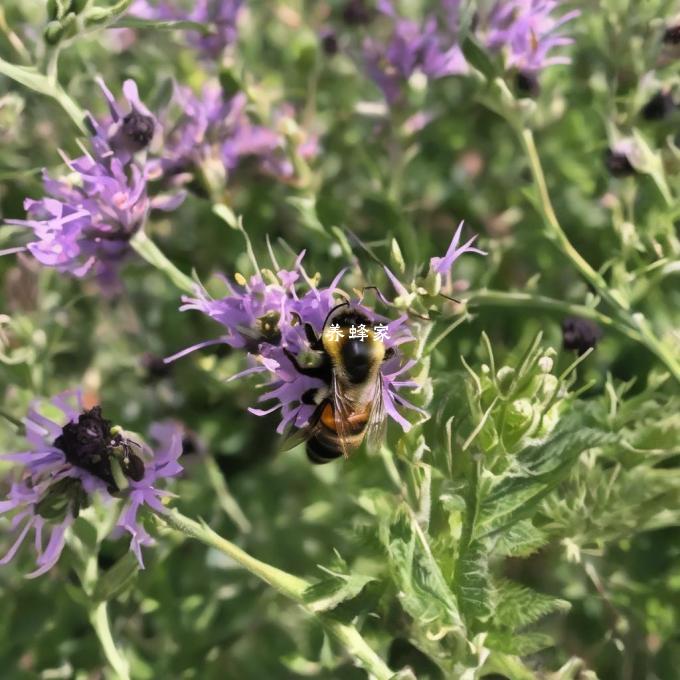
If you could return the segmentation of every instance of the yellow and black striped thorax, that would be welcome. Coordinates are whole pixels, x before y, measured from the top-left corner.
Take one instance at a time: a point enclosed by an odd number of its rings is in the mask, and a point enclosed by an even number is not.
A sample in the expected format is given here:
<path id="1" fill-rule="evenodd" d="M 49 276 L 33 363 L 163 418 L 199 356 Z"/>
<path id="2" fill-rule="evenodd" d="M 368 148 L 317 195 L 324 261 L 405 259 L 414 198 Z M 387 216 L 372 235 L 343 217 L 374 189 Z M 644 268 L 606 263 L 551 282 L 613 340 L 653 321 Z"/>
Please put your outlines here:
<path id="1" fill-rule="evenodd" d="M 354 385 L 359 385 L 376 376 L 385 355 L 385 347 L 381 339 L 375 334 L 373 322 L 363 313 L 353 308 L 340 310 L 329 319 L 323 331 L 322 340 L 324 349 L 331 359 L 336 376 L 340 379 Z"/>

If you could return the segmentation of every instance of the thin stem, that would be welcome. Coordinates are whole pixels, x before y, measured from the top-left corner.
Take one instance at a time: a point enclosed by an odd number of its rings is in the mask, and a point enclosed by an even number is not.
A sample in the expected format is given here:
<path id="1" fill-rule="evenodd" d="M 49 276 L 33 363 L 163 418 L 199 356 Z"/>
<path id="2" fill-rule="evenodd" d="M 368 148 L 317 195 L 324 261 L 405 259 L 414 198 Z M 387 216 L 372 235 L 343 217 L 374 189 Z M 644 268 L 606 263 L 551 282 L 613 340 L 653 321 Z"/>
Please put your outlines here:
<path id="1" fill-rule="evenodd" d="M 539 194 L 541 213 L 549 232 L 549 236 L 557 242 L 560 248 L 583 277 L 596 289 L 600 296 L 615 308 L 626 307 L 625 303 L 616 296 L 612 295 L 605 281 L 580 254 L 571 243 L 562 228 L 557 217 L 549 195 L 545 178 L 531 130 L 523 129 L 520 134 L 522 142 L 528 157 L 533 177 Z"/>
<path id="2" fill-rule="evenodd" d="M 142 229 L 129 241 L 131 245 L 143 259 L 166 274 L 175 286 L 186 292 L 194 294 L 196 283 L 188 276 L 179 270 L 147 235 Z"/>
<path id="3" fill-rule="evenodd" d="M 99 640 L 107 660 L 115 672 L 121 680 L 129 680 L 130 676 L 127 662 L 115 645 L 110 627 L 107 610 L 107 606 L 106 602 L 101 602 L 94 607 L 90 614 L 90 620 Z"/>
<path id="4" fill-rule="evenodd" d="M 591 307 L 571 303 L 543 296 L 526 293 L 489 290 L 482 290 L 478 291 L 471 291 L 465 301 L 466 305 L 471 307 L 478 306 L 488 306 L 529 309 L 542 309 L 547 311 L 589 319 L 596 322 L 605 327 L 617 330 L 627 337 L 638 342 L 642 341 L 641 336 L 630 328 L 621 326 L 613 319 Z"/>
<path id="5" fill-rule="evenodd" d="M 341 623 L 327 613 L 316 613 L 305 601 L 306 590 L 311 586 L 308 582 L 268 564 L 256 559 L 234 544 L 220 536 L 204 523 L 200 523 L 174 510 L 172 512 L 155 515 L 159 520 L 168 526 L 217 550 L 228 556 L 244 568 L 264 581 L 280 593 L 299 604 L 310 614 L 317 617 L 327 631 L 340 642 L 349 653 L 366 671 L 379 680 L 389 680 L 394 674 L 380 657 L 368 644 L 355 627 Z"/>

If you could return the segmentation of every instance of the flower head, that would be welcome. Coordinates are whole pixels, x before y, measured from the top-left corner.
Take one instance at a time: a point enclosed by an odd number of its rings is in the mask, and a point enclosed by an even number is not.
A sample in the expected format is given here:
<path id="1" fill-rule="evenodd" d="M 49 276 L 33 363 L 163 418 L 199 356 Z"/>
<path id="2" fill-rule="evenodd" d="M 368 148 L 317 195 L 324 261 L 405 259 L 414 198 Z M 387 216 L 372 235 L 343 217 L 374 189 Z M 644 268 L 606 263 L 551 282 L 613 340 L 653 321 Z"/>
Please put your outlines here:
<path id="1" fill-rule="evenodd" d="M 182 469 L 177 461 L 181 452 L 181 429 L 176 426 L 160 425 L 152 427 L 152 435 L 160 444 L 155 452 L 144 444 L 131 439 L 104 417 L 100 405 L 85 410 L 79 392 L 73 391 L 58 395 L 49 402 L 52 408 L 61 412 L 62 417 L 57 422 L 40 413 L 41 401 L 32 404 L 24 421 L 31 450 L 3 455 L 3 459 L 21 464 L 23 468 L 18 479 L 13 482 L 7 498 L 0 502 L 0 514 L 12 513 L 11 528 L 18 531 L 15 541 L 0 563 L 5 564 L 13 558 L 30 532 L 34 532 L 37 567 L 29 576 L 40 576 L 57 563 L 65 544 L 66 532 L 95 494 L 100 496 L 105 503 L 113 503 L 122 498 L 124 504 L 117 526 L 131 534 L 131 547 L 143 567 L 140 545 L 150 544 L 151 539 L 136 519 L 138 509 L 144 504 L 159 512 L 164 511 L 160 499 L 168 493 L 156 486 L 161 480 L 177 475 Z M 45 533 L 50 537 L 44 545 Z"/>
<path id="2" fill-rule="evenodd" d="M 310 337 L 310 333 L 318 339 L 324 331 L 329 315 L 338 305 L 339 287 L 344 271 L 340 272 L 328 287 L 319 287 L 309 278 L 302 265 L 303 253 L 297 258 L 293 270 L 279 270 L 272 280 L 266 280 L 260 272 L 246 281 L 240 274 L 236 283 L 228 282 L 228 294 L 220 299 L 212 299 L 204 289 L 194 298 L 185 297 L 181 310 L 198 310 L 219 322 L 228 331 L 222 337 L 192 346 L 167 359 L 172 361 L 202 347 L 222 343 L 245 350 L 250 358 L 250 366 L 232 379 L 258 373 L 266 378 L 266 390 L 256 398 L 264 407 L 250 407 L 251 413 L 261 416 L 280 410 L 281 418 L 277 431 L 281 434 L 290 427 L 299 428 L 308 423 L 317 406 L 310 399 L 311 394 L 326 387 L 325 377 L 304 369 L 317 366 L 321 358 L 319 347 Z M 396 351 L 380 368 L 380 390 L 386 413 L 407 430 L 411 425 L 399 412 L 398 407 L 417 409 L 400 394 L 400 390 L 417 385 L 400 377 L 413 366 L 413 362 L 404 364 Z M 406 314 L 392 321 L 359 303 L 351 307 L 385 330 L 384 345 L 390 351 L 414 339 L 409 329 Z"/>
<path id="3" fill-rule="evenodd" d="M 454 235 L 447 251 L 444 257 L 433 257 L 430 261 L 430 269 L 434 272 L 443 275 L 449 274 L 454 263 L 459 257 L 465 253 L 474 253 L 486 256 L 486 252 L 472 246 L 478 235 L 473 235 L 468 241 L 461 246 L 459 245 L 464 224 L 465 222 L 461 221 Z"/>
<path id="4" fill-rule="evenodd" d="M 571 63 L 567 56 L 549 54 L 554 48 L 571 44 L 573 40 L 558 33 L 558 29 L 568 22 L 579 16 L 580 12 L 576 10 L 568 12 L 559 17 L 552 16 L 560 4 L 559 0 L 508 0 L 496 2 L 489 13 L 482 21 L 482 27 L 484 42 L 491 51 L 503 51 L 507 68 L 526 73 L 535 73 L 551 65 Z"/>
<path id="5" fill-rule="evenodd" d="M 159 195 L 149 199 L 147 183 L 152 177 L 152 166 L 138 164 L 133 157 L 134 153 L 149 143 L 156 127 L 156 119 L 140 101 L 134 81 L 126 81 L 123 87 L 127 102 L 126 108 L 119 107 L 104 83 L 99 81 L 110 107 L 110 119 L 101 122 L 89 116 L 92 133 L 92 153 L 73 159 L 61 154 L 70 173 L 61 178 L 54 178 L 43 172 L 43 183 L 47 196 L 40 199 L 26 199 L 24 203 L 28 219 L 6 221 L 32 230 L 36 238 L 25 247 L 40 263 L 81 277 L 92 271 L 103 280 L 113 280 L 120 264 L 130 252 L 129 241 L 144 224 L 150 209 L 172 210 L 182 202 L 184 195 L 180 193 L 170 196 Z"/>
<path id="6" fill-rule="evenodd" d="M 147 0 L 135 0 L 129 10 L 130 14 L 141 18 L 155 20 L 186 20 L 202 24 L 212 29 L 210 33 L 204 34 L 193 31 L 187 31 L 188 42 L 207 58 L 215 60 L 222 53 L 224 49 L 235 42 L 238 36 L 237 23 L 243 4 L 243 0 L 196 0 L 193 5 L 193 9 L 189 11 L 177 6 L 176 2 L 151 2 Z"/>

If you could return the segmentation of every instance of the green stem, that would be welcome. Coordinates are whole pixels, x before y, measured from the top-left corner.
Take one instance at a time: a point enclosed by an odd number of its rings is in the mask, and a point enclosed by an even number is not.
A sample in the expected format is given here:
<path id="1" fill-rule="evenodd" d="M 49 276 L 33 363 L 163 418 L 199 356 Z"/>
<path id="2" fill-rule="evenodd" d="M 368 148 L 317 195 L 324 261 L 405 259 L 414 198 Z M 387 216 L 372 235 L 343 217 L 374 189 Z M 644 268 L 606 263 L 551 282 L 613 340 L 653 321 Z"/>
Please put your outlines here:
<path id="1" fill-rule="evenodd" d="M 68 95 L 59 84 L 33 67 L 19 66 L 6 61 L 0 57 L 0 73 L 26 87 L 36 92 L 52 98 L 57 101 L 83 134 L 89 134 L 84 124 L 85 114 L 73 100 Z"/>
<path id="2" fill-rule="evenodd" d="M 349 653 L 366 671 L 379 680 L 389 680 L 394 674 L 380 657 L 368 644 L 355 627 L 341 623 L 326 613 L 316 613 L 305 603 L 305 595 L 310 584 L 306 581 L 254 558 L 236 545 L 220 536 L 204 523 L 200 523 L 174 510 L 168 513 L 156 515 L 159 520 L 168 526 L 217 550 L 228 556 L 251 573 L 257 576 L 283 595 L 299 604 L 311 615 L 316 616 L 327 631 L 340 642 Z"/>
<path id="3" fill-rule="evenodd" d="M 543 296 L 526 293 L 489 290 L 470 291 L 465 301 L 466 305 L 470 307 L 479 306 L 489 306 L 528 309 L 540 309 L 561 314 L 576 316 L 589 319 L 596 322 L 604 327 L 617 330 L 627 337 L 637 342 L 643 342 L 640 334 L 625 326 L 620 325 L 613 319 L 591 307 L 571 303 Z"/>
<path id="4" fill-rule="evenodd" d="M 131 240 L 130 244 L 143 259 L 166 274 L 175 286 L 188 293 L 193 294 L 195 291 L 196 283 L 188 276 L 183 273 L 171 262 L 151 239 L 147 235 L 143 230 L 139 230 Z"/>
<path id="5" fill-rule="evenodd" d="M 107 660 L 114 671 L 121 680 L 130 680 L 128 664 L 126 660 L 118 650 L 113 639 L 108 617 L 106 602 L 101 602 L 94 607 L 90 614 L 90 620 L 99 640 Z"/>

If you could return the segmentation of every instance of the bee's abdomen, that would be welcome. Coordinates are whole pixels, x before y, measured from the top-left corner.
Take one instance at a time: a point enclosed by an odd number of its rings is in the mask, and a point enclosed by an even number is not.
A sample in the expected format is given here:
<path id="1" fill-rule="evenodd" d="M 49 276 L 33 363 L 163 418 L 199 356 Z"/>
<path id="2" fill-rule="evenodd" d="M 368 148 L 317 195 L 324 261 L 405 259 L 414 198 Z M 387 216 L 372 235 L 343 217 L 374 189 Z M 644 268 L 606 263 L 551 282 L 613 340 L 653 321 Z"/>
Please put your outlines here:
<path id="1" fill-rule="evenodd" d="M 307 442 L 306 449 L 307 456 L 310 461 L 315 464 L 322 464 L 330 462 L 342 456 L 342 450 L 338 438 L 329 437 L 322 432 Z"/>

